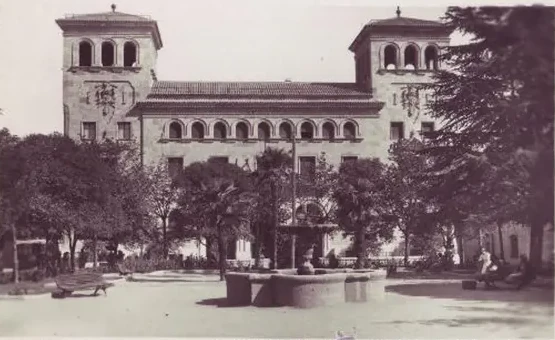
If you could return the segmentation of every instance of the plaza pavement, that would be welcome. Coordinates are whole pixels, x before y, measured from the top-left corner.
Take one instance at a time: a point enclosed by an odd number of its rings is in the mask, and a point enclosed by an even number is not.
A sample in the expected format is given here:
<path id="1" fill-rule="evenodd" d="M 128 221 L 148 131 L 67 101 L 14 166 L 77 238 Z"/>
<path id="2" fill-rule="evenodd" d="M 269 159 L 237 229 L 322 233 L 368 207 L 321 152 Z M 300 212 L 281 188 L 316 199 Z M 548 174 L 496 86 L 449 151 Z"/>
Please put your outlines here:
<path id="1" fill-rule="evenodd" d="M 426 338 L 493 338 L 497 339 L 518 338 L 554 338 L 553 290 L 531 287 L 519 292 L 507 291 L 462 291 L 459 281 L 387 280 L 373 283 L 370 302 L 313 309 L 234 307 L 225 307 L 225 283 L 218 282 L 216 276 L 176 275 L 162 280 L 148 281 L 145 276 L 140 282 L 119 281 L 108 292 L 108 296 L 91 297 L 83 295 L 57 300 L 47 295 L 34 296 L 23 300 L 0 300 L 0 336 L 89 336 L 210 337 L 272 338 L 333 338 L 338 330 L 347 334 L 356 333 L 357 338 Z"/>

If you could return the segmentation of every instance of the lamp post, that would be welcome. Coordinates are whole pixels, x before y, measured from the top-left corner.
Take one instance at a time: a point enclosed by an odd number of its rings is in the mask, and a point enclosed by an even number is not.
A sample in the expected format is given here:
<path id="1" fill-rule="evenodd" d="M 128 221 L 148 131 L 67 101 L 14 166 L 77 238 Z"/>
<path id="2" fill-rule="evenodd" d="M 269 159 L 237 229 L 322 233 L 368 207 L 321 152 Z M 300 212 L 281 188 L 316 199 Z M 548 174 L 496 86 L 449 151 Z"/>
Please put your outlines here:
<path id="1" fill-rule="evenodd" d="M 294 228 L 297 222 L 296 219 L 296 159 L 296 138 L 294 130 L 292 136 L 292 181 L 291 179 L 292 186 L 292 202 L 291 200 L 292 208 L 292 227 Z M 291 268 L 293 269 L 295 268 L 296 236 L 293 230 L 292 234 L 291 245 Z"/>

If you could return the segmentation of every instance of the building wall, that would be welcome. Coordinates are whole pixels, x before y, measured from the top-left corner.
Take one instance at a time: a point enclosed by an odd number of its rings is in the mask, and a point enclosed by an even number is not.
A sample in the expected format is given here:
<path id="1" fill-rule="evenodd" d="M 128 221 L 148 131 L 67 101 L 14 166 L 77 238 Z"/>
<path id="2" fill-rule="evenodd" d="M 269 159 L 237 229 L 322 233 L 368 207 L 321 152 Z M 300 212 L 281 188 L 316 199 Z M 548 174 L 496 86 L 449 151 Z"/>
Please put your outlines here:
<path id="1" fill-rule="evenodd" d="M 243 166 L 246 160 L 254 171 L 254 158 L 267 147 L 282 148 L 287 151 L 291 150 L 291 142 L 283 140 L 266 142 L 258 140 L 257 129 L 259 122 L 264 121 L 269 122 L 273 128 L 272 137 L 279 138 L 279 124 L 284 121 L 292 122 L 300 131 L 300 126 L 305 121 L 313 122 L 317 128 L 315 138 L 321 138 L 322 124 L 327 121 L 331 121 L 341 128 L 346 121 L 355 121 L 359 127 L 358 135 L 363 141 L 305 141 L 297 140 L 296 147 L 298 156 L 318 156 L 322 151 L 326 152 L 327 159 L 330 164 L 339 165 L 343 156 L 374 157 L 384 157 L 388 151 L 381 137 L 385 132 L 379 130 L 375 123 L 376 118 L 362 118 L 350 116 L 346 116 L 340 112 L 324 112 L 317 115 L 294 113 L 286 116 L 281 114 L 269 115 L 259 115 L 239 112 L 235 114 L 217 115 L 210 114 L 192 117 L 187 115 L 149 115 L 144 118 L 143 140 L 144 146 L 144 164 L 151 164 L 161 161 L 165 162 L 168 157 L 183 157 L 185 165 L 199 161 L 204 161 L 213 156 L 228 156 L 230 162 Z M 204 141 L 191 140 L 191 125 L 197 121 L 204 122 L 209 130 Z M 216 121 L 221 121 L 231 129 L 231 136 L 226 140 L 213 140 L 213 128 Z M 183 139 L 178 141 L 168 140 L 168 125 L 175 120 L 182 124 L 184 132 Z M 241 121 L 247 122 L 250 127 L 250 140 L 244 141 L 234 140 L 236 124 Z M 299 131 L 296 138 L 300 139 Z M 337 137 L 342 138 L 341 134 Z"/>
<path id="2" fill-rule="evenodd" d="M 518 264 L 520 255 L 526 255 L 528 258 L 530 254 L 530 229 L 517 224 L 512 223 L 503 225 L 501 229 L 502 239 L 503 243 L 504 257 L 506 261 L 512 264 Z M 496 227 L 488 228 L 482 232 L 482 239 L 481 246 L 479 237 L 469 239 L 465 239 L 463 244 L 464 256 L 464 261 L 472 260 L 472 258 L 480 252 L 480 246 L 484 247 L 493 254 L 500 257 L 500 244 L 499 233 Z M 553 263 L 554 259 L 554 240 L 553 227 L 547 224 L 544 228 L 542 251 L 542 261 L 548 263 Z M 516 250 L 512 251 L 511 239 L 512 235 L 516 236 L 517 242 Z"/>
<path id="3" fill-rule="evenodd" d="M 105 132 L 106 138 L 117 139 L 117 122 L 131 122 L 132 137 L 138 140 L 140 133 L 138 119 L 134 117 L 126 117 L 126 113 L 137 101 L 145 98 L 149 91 L 152 83 L 151 70 L 155 70 L 157 54 L 153 41 L 148 35 L 140 32 L 64 32 L 63 85 L 64 119 L 64 133 L 77 140 L 82 138 L 82 122 L 95 122 L 97 126 L 97 139 L 101 139 Z M 96 104 L 96 96 L 101 84 L 108 84 L 114 87 L 114 107 L 107 107 L 105 112 L 103 107 Z M 101 67 L 101 45 L 103 41 L 112 41 L 116 46 L 116 58 L 114 67 Z M 134 67 L 123 67 L 123 49 L 125 41 L 133 41 L 138 47 L 138 65 Z M 93 43 L 93 67 L 79 67 L 79 43 L 84 40 Z"/>

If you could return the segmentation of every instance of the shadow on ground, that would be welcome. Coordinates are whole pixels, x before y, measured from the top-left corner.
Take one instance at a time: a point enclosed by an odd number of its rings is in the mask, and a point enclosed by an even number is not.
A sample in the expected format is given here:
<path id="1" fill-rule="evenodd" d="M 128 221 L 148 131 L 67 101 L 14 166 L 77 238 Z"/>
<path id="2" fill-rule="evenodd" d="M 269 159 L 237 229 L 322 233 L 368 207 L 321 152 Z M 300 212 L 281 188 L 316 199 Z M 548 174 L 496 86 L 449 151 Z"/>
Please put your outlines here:
<path id="1" fill-rule="evenodd" d="M 166 283 L 187 282 L 201 283 L 204 282 L 220 282 L 218 281 L 214 280 L 210 280 L 188 279 L 183 279 L 185 278 L 177 279 L 151 278 L 131 278 L 126 280 L 129 282 L 147 282 Z"/>
<path id="2" fill-rule="evenodd" d="M 215 306 L 219 308 L 221 308 L 244 307 L 242 306 L 233 306 L 229 305 L 229 304 L 226 297 L 222 297 L 224 298 L 216 298 L 206 299 L 196 302 L 197 305 L 210 306 Z"/>
<path id="3" fill-rule="evenodd" d="M 481 286 L 476 290 L 463 290 L 460 282 L 456 283 L 430 283 L 408 284 L 403 284 L 389 285 L 384 289 L 388 292 L 392 292 L 404 295 L 445 299 L 480 301 L 511 302 L 528 303 L 548 305 L 553 305 L 553 301 L 554 297 L 553 290 L 549 290 L 533 288 L 526 288 L 520 291 L 510 290 L 484 290 Z"/>
<path id="4" fill-rule="evenodd" d="M 486 316 L 482 317 L 469 317 L 450 319 L 445 318 L 443 319 L 415 320 L 398 320 L 386 323 L 400 325 L 417 323 L 426 326 L 438 326 L 438 325 L 450 327 L 471 327 L 487 325 L 494 325 L 502 327 L 513 326 L 518 326 L 538 324 L 538 325 L 543 324 L 532 319 L 519 317 L 507 317 Z"/>

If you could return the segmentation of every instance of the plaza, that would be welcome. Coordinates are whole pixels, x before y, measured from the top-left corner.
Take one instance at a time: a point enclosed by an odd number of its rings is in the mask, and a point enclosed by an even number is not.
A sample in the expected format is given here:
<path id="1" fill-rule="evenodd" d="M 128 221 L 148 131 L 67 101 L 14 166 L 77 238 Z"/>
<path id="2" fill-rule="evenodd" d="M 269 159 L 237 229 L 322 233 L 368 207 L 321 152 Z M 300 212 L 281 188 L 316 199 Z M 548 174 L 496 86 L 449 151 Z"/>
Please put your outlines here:
<path id="1" fill-rule="evenodd" d="M 521 291 L 465 291 L 460 288 L 460 280 L 412 280 L 390 279 L 372 282 L 371 293 L 367 302 L 306 310 L 293 308 L 225 307 L 225 284 L 214 275 L 157 275 L 152 273 L 139 282 L 117 281 L 106 296 L 90 297 L 85 294 L 60 300 L 51 299 L 49 295 L 28 296 L 23 300 L 2 300 L 0 312 L 0 335 L 15 337 L 31 336 L 180 337 L 286 338 L 334 338 L 338 330 L 349 336 L 356 332 L 356 338 L 549 338 L 553 336 L 553 289 L 533 286 Z"/>

